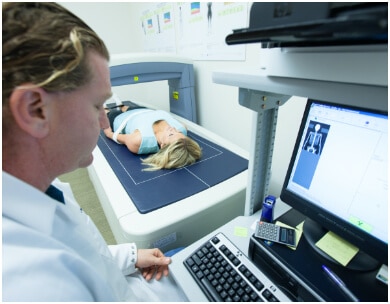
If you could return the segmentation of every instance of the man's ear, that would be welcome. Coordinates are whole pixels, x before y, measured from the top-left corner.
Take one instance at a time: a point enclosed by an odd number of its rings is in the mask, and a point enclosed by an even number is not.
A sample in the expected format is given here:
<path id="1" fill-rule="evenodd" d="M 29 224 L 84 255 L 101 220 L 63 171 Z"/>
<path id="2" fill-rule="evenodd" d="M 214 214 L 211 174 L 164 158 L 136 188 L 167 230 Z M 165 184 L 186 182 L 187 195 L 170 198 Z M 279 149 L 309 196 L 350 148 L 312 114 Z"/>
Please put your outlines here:
<path id="1" fill-rule="evenodd" d="M 11 112 L 19 128 L 30 134 L 32 136 L 38 138 L 42 138 L 46 136 L 49 130 L 48 113 L 48 94 L 41 88 L 30 88 L 27 87 L 23 88 L 18 88 L 13 91 L 9 99 Z"/>

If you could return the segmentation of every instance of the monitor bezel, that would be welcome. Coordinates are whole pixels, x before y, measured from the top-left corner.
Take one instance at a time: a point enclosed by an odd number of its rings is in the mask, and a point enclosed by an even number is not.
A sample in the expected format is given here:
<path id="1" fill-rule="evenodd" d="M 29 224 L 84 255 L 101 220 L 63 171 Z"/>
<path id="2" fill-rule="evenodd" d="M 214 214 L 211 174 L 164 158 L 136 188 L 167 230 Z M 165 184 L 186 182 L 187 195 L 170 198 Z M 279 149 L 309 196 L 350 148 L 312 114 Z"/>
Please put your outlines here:
<path id="1" fill-rule="evenodd" d="M 388 116 L 387 111 L 384 111 L 347 105 L 335 102 L 322 101 L 309 98 L 306 105 L 291 158 L 281 192 L 281 200 L 308 218 L 327 230 L 331 231 L 357 247 L 380 263 L 388 265 L 388 244 L 358 228 L 332 213 L 322 208 L 315 204 L 313 204 L 291 191 L 287 188 L 294 165 L 295 159 L 300 148 L 301 138 L 305 131 L 309 112 L 313 103 L 322 104 L 330 106 L 341 107 L 353 110 L 361 111 Z"/>

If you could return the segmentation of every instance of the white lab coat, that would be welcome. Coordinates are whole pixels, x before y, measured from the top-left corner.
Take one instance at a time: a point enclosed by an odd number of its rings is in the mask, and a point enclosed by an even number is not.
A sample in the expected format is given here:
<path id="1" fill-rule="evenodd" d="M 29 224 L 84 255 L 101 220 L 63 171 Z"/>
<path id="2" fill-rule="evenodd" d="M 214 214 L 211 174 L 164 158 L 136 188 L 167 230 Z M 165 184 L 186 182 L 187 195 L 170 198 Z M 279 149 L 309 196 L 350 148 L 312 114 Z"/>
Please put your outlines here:
<path id="1" fill-rule="evenodd" d="M 3 227 L 2 269 L 3 295 L 3 301 L 184 301 L 186 298 L 170 276 L 158 281 L 146 282 L 135 268 L 136 250 L 135 244 L 124 244 L 112 246 L 107 246 L 99 231 L 90 219 L 81 209 L 74 198 L 69 185 L 56 180 L 53 185 L 62 190 L 64 194 L 66 204 L 62 204 L 35 188 L 8 174 L 3 171 L 3 211 L 2 215 Z"/>

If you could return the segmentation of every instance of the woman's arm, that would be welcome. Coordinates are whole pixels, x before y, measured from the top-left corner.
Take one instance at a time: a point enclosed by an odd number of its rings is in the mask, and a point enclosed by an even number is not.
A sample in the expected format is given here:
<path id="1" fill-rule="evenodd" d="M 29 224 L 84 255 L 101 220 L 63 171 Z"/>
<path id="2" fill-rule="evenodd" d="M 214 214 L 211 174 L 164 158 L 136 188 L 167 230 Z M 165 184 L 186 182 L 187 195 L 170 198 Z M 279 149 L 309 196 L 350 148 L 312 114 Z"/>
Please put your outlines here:
<path id="1" fill-rule="evenodd" d="M 138 129 L 133 132 L 134 133 L 128 134 L 118 134 L 116 139 L 118 143 L 123 144 L 125 144 L 130 151 L 137 154 L 139 150 L 142 140 L 141 134 Z M 104 129 L 104 132 L 107 137 L 113 140 L 113 137 L 114 133 L 111 128 L 106 128 L 108 129 Z"/>

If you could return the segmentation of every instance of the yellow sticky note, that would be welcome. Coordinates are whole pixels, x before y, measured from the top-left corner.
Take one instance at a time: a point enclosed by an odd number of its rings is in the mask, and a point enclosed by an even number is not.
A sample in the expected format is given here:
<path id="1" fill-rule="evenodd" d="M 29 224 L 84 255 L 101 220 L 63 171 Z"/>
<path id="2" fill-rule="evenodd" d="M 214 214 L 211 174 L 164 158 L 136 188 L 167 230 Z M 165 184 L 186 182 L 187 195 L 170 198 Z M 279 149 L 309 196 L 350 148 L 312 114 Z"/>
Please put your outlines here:
<path id="1" fill-rule="evenodd" d="M 299 242 L 302 235 L 303 229 L 303 223 L 305 222 L 301 222 L 300 224 L 295 227 L 296 241 L 296 246 L 287 246 L 293 250 L 296 250 L 297 247 Z M 279 221 L 275 221 L 277 222 L 275 224 L 283 227 L 290 228 L 294 229 L 294 228 L 290 226 Z"/>
<path id="2" fill-rule="evenodd" d="M 241 237 L 247 237 L 248 235 L 248 229 L 245 227 L 240 227 L 236 226 L 234 229 L 234 235 Z"/>
<path id="3" fill-rule="evenodd" d="M 322 250 L 327 254 L 344 266 L 346 266 L 349 262 L 357 253 L 359 249 L 330 231 L 322 237 L 315 245 Z"/>

